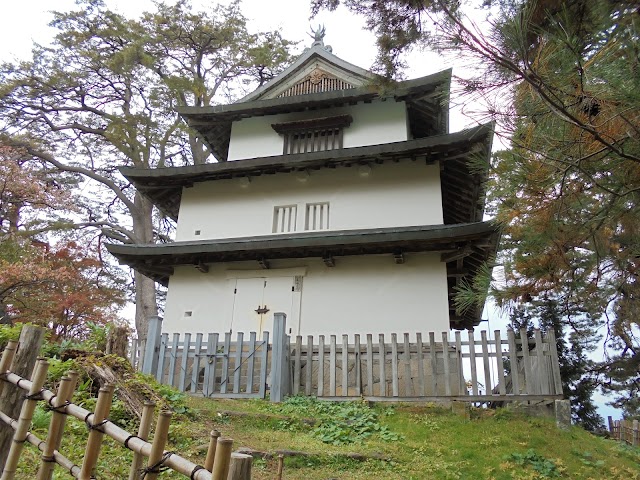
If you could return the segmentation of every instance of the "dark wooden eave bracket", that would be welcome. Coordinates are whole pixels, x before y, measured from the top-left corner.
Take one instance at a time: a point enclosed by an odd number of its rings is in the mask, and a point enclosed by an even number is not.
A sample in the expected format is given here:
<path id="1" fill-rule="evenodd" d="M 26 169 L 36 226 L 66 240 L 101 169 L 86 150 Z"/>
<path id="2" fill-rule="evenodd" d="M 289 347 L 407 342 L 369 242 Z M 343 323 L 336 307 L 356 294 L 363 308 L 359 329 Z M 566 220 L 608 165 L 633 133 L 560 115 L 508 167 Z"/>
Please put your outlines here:
<path id="1" fill-rule="evenodd" d="M 462 259 L 472 254 L 473 253 L 473 249 L 471 245 L 467 245 L 463 247 L 456 250 L 456 251 L 441 254 L 441 261 L 446 263 Z"/>

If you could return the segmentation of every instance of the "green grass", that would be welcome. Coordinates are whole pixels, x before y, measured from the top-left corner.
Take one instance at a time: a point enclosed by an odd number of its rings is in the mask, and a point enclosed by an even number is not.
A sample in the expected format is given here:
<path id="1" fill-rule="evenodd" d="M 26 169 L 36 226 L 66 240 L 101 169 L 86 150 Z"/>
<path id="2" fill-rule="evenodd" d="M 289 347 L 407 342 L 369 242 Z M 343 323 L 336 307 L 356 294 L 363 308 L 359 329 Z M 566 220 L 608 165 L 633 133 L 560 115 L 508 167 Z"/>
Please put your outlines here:
<path id="1" fill-rule="evenodd" d="M 474 410 L 471 421 L 434 406 L 400 405 L 396 406 L 378 405 L 372 408 L 363 403 L 330 403 L 294 398 L 278 405 L 265 401 L 215 400 L 193 398 L 187 403 L 196 413 L 195 419 L 178 415 L 171 426 L 168 449 L 175 451 L 197 463 L 203 463 L 209 431 L 214 427 L 233 439 L 235 447 L 247 447 L 271 453 L 283 449 L 306 452 L 307 456 L 286 457 L 284 478 L 309 480 L 330 478 L 357 479 L 383 478 L 388 479 L 542 479 L 546 478 L 583 479 L 640 480 L 640 450 L 591 435 L 576 426 L 566 431 L 557 430 L 553 419 L 528 417 L 505 410 Z M 127 478 L 131 453 L 107 440 L 103 446 L 97 477 L 107 479 Z M 70 418 L 61 452 L 79 464 L 84 453 L 87 431 L 83 424 Z M 21 461 L 20 479 L 34 478 L 39 458 L 34 448 L 27 446 Z M 273 479 L 276 471 L 276 459 L 254 461 L 254 480 Z M 47 413 L 39 412 L 33 432 L 42 438 L 46 437 Z M 349 452 L 373 457 L 364 461 L 348 457 Z M 185 478 L 166 471 L 160 478 Z M 58 470 L 54 478 L 70 478 Z M 219 412 L 242 412 L 243 415 L 225 415 Z"/>

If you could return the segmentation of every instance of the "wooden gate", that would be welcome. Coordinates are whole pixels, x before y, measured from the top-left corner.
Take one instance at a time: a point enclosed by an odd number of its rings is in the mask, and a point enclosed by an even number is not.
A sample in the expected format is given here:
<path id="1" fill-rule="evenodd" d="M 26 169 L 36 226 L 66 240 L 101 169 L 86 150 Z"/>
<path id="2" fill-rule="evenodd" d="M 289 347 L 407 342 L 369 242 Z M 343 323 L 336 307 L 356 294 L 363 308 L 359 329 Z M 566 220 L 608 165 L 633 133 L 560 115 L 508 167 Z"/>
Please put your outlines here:
<path id="1" fill-rule="evenodd" d="M 157 355 L 157 368 L 155 374 L 157 381 L 194 394 L 199 393 L 207 397 L 246 398 L 265 398 L 266 390 L 269 344 L 269 332 L 264 332 L 261 339 L 257 339 L 256 332 L 250 332 L 248 342 L 242 332 L 238 332 L 233 342 L 231 333 L 226 333 L 222 337 L 217 333 L 209 333 L 205 342 L 203 333 L 196 333 L 194 340 L 191 333 L 173 334 L 171 340 L 168 333 L 162 334 Z"/>

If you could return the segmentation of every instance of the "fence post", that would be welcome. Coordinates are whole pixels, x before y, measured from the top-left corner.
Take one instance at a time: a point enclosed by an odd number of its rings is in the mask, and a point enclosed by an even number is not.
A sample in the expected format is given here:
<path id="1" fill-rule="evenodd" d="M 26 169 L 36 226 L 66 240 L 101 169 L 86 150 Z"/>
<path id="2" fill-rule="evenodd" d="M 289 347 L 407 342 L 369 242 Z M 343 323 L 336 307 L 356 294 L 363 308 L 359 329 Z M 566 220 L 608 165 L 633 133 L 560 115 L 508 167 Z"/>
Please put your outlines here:
<path id="1" fill-rule="evenodd" d="M 162 331 L 162 317 L 156 316 L 151 316 L 149 319 L 148 330 L 144 354 L 142 373 L 155 376 L 156 374 L 158 363 L 158 355 Z"/>
<path id="2" fill-rule="evenodd" d="M 639 421 L 637 420 L 633 420 L 632 425 L 632 435 L 631 442 L 633 446 L 637 446 L 640 444 L 640 440 L 639 435 L 640 434 L 639 427 Z"/>
<path id="3" fill-rule="evenodd" d="M 289 365 L 287 360 L 289 351 L 289 346 L 288 337 L 286 331 L 286 313 L 278 312 L 274 314 L 271 373 L 271 381 L 270 400 L 273 402 L 282 402 L 289 393 Z"/>
<path id="4" fill-rule="evenodd" d="M 28 378 L 31 374 L 33 370 L 42 344 L 44 339 L 45 329 L 31 325 L 24 325 L 21 331 L 17 350 L 11 364 L 10 371 L 24 378 Z M 12 418 L 18 418 L 24 398 L 24 391 L 20 388 L 7 384 L 4 388 L 0 397 L 0 410 Z M 5 465 L 14 434 L 14 430 L 10 425 L 0 422 L 0 473 Z"/>

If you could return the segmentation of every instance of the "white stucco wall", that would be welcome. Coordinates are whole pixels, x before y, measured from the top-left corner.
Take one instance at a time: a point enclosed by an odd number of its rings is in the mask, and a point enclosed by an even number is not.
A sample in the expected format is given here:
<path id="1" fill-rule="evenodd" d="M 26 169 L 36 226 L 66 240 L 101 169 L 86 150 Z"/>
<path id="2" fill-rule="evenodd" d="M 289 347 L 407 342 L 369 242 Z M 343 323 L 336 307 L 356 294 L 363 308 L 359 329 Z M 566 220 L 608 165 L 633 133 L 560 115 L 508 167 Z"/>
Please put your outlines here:
<path id="1" fill-rule="evenodd" d="M 308 178 L 302 181 L 294 174 L 263 175 L 251 179 L 251 184 L 243 186 L 239 179 L 233 179 L 199 183 L 183 191 L 176 236 L 177 241 L 212 239 L 273 234 L 274 206 L 297 205 L 298 214 L 297 221 L 298 231 L 304 231 L 305 204 L 317 202 L 330 202 L 330 230 L 439 224 L 443 223 L 439 165 L 426 165 L 422 162 L 408 160 L 397 163 L 373 164 L 369 176 L 361 176 L 358 167 L 343 167 L 311 171 Z"/>
<path id="2" fill-rule="evenodd" d="M 163 331 L 172 333 L 223 332 L 230 328 L 234 299 L 233 290 L 235 280 L 228 270 L 249 270 L 266 279 L 284 274 L 304 271 L 301 293 L 292 296 L 295 300 L 289 312 L 282 304 L 275 307 L 271 298 L 265 298 L 263 303 L 271 309 L 266 329 L 271 330 L 273 310 L 286 310 L 292 335 L 316 335 L 367 333 L 388 335 L 392 333 L 440 332 L 449 330 L 446 276 L 445 264 L 440 261 L 438 254 L 407 254 L 405 264 L 395 264 L 391 255 L 336 257 L 336 267 L 326 267 L 320 258 L 273 261 L 270 270 L 255 270 L 255 262 L 213 265 L 208 273 L 202 273 L 191 267 L 179 267 L 171 278 L 167 299 Z M 260 301 L 250 299 L 247 304 L 254 308 Z M 185 316 L 185 312 L 191 312 L 190 316 Z"/>
<path id="3" fill-rule="evenodd" d="M 228 160 L 234 160 L 268 156 L 283 155 L 283 137 L 274 131 L 270 124 L 337 115 L 350 114 L 354 120 L 350 126 L 344 129 L 343 148 L 380 144 L 408 140 L 407 128 L 406 107 L 405 102 L 386 101 L 336 108 L 248 118 L 233 123 L 229 148 Z"/>

